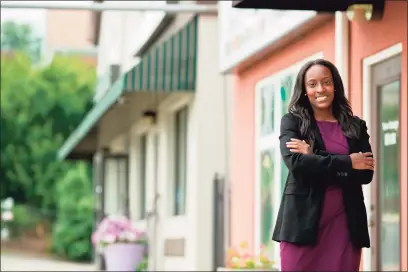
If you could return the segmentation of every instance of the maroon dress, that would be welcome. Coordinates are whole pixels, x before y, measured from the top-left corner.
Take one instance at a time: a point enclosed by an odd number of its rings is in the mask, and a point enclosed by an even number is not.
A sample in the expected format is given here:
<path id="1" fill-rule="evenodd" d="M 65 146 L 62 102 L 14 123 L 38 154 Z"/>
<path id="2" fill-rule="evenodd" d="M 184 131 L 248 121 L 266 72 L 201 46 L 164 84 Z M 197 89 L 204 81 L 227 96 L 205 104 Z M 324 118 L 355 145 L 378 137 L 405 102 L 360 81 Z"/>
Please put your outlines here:
<path id="1" fill-rule="evenodd" d="M 299 246 L 286 242 L 280 242 L 281 271 L 358 271 L 360 266 L 361 250 L 354 248 L 349 237 L 347 225 L 347 220 L 343 203 L 343 196 L 342 191 L 339 187 L 331 186 L 326 190 L 322 214 L 319 224 L 318 239 L 317 245 L 313 246 Z M 327 151 L 334 154 L 348 154 L 348 145 L 347 140 L 343 134 L 339 124 L 335 122 L 318 121 L 318 126 Z"/>

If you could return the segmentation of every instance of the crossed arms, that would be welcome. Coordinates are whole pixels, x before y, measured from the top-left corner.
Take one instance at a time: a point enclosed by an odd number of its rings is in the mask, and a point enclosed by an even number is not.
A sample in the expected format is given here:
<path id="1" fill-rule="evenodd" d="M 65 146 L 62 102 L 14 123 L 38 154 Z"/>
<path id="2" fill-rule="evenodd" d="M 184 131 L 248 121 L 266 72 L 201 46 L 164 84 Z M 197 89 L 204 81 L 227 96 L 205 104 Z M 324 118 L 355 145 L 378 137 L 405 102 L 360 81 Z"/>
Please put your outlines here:
<path id="1" fill-rule="evenodd" d="M 331 154 L 325 151 L 319 150 L 313 150 L 313 154 L 308 154 L 293 152 L 286 144 L 293 139 L 301 139 L 301 137 L 297 122 L 294 116 L 290 114 L 286 114 L 282 119 L 281 123 L 280 140 L 280 149 L 282 157 L 289 170 L 296 176 L 300 175 L 310 177 L 311 180 L 315 178 L 320 178 L 323 176 L 330 181 L 330 180 L 339 185 L 346 185 L 350 183 L 369 184 L 373 177 L 373 170 L 370 169 L 362 170 L 353 169 L 353 164 L 350 155 L 341 155 Z M 359 119 L 361 131 L 359 142 L 360 148 L 362 153 L 372 152 L 365 122 Z"/>

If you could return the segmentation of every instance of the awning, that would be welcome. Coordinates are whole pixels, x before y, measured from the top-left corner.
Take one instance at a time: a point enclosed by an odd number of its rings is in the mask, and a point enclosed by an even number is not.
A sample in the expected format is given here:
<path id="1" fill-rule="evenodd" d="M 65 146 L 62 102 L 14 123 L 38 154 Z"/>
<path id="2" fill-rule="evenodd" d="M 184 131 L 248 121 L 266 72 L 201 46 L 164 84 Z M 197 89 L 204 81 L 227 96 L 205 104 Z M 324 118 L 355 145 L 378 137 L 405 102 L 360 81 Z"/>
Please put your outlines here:
<path id="1" fill-rule="evenodd" d="M 371 5 L 372 9 L 372 20 L 380 20 L 383 14 L 385 2 L 385 0 L 332 0 L 328 1 L 316 0 L 297 0 L 275 1 L 253 0 L 232 0 L 232 6 L 236 8 L 251 9 L 265 9 L 288 10 L 311 10 L 319 12 L 327 12 L 346 11 L 350 8 L 358 8 L 364 5 Z"/>
<path id="2" fill-rule="evenodd" d="M 74 150 L 76 148 L 107 111 L 121 96 L 125 92 L 194 92 L 196 81 L 197 41 L 197 34 L 198 17 L 194 16 L 184 27 L 174 34 L 168 39 L 152 49 L 142 57 L 139 63 L 129 71 L 124 74 L 113 84 L 111 88 L 102 99 L 97 102 L 74 132 L 70 136 L 60 149 L 57 155 L 58 159 L 73 158 L 82 158 L 82 155 L 74 155 L 70 153 L 81 153 L 81 150 Z M 87 149 L 87 153 L 96 151 L 96 144 L 91 150 Z"/>
<path id="3" fill-rule="evenodd" d="M 124 80 L 125 90 L 130 91 L 176 92 L 181 91 L 190 91 L 194 93 L 196 76 L 197 46 L 197 15 L 189 23 L 163 43 L 149 51 L 141 60 L 141 62 L 125 74 Z"/>

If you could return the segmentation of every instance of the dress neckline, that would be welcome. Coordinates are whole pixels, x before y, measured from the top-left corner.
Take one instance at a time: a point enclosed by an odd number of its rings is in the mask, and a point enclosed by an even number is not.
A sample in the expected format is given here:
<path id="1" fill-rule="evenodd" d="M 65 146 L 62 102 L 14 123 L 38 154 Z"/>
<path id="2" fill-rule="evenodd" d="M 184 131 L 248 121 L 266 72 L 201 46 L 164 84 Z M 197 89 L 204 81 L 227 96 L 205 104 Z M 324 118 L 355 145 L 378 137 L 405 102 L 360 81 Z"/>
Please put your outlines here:
<path id="1" fill-rule="evenodd" d="M 317 123 L 327 123 L 334 124 L 338 124 L 338 123 L 337 119 L 336 121 L 330 121 L 316 120 Z"/>

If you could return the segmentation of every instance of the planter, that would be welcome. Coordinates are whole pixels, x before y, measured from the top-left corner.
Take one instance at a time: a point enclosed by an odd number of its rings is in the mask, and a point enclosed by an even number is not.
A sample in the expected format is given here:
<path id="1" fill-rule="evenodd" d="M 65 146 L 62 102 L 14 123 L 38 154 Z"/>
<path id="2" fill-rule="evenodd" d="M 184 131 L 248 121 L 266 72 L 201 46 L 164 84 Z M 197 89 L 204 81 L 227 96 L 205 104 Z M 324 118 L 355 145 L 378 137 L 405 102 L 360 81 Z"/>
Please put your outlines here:
<path id="1" fill-rule="evenodd" d="M 238 269 L 232 268 L 221 267 L 217 268 L 217 271 L 222 272 L 226 272 L 237 271 L 241 272 L 258 271 L 279 271 L 279 270 L 275 268 L 265 269 L 261 268 L 245 269 Z"/>
<path id="2" fill-rule="evenodd" d="M 104 250 L 104 254 L 106 266 L 106 271 L 136 271 L 137 266 L 143 259 L 145 255 L 145 249 L 144 245 L 128 243 L 117 243 L 106 246 Z"/>

